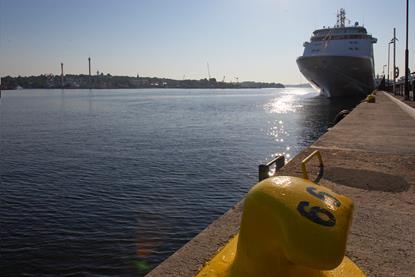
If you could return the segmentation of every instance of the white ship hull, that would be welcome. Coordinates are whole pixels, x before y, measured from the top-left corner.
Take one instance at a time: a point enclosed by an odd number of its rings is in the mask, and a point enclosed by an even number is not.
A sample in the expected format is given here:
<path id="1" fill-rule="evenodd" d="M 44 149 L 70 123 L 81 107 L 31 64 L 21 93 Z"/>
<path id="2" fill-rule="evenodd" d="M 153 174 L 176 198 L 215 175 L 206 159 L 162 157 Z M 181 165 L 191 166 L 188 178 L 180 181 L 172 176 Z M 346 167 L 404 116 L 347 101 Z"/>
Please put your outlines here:
<path id="1" fill-rule="evenodd" d="M 375 83 L 373 63 L 372 59 L 368 57 L 340 56 L 321 56 L 302 56 L 297 59 L 297 63 L 300 71 L 310 83 L 324 95 L 328 97 L 362 97 L 372 92 L 375 87 Z"/>

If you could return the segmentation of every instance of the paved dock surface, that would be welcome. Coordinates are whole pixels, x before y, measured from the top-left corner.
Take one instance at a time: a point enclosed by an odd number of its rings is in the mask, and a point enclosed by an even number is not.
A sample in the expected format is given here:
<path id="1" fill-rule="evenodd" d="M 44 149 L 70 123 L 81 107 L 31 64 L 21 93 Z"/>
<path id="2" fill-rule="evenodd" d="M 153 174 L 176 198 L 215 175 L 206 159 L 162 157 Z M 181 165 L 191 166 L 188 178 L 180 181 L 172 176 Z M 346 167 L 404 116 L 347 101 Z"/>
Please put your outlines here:
<path id="1" fill-rule="evenodd" d="M 415 120 L 407 106 L 402 106 L 383 92 L 377 92 L 376 103 L 361 103 L 342 121 L 332 128 L 310 147 L 299 154 L 280 171 L 277 175 L 302 176 L 300 162 L 314 150 L 320 150 L 325 166 L 321 171 L 316 160 L 310 162 L 308 169 L 311 180 L 318 180 L 319 184 L 326 186 L 353 199 L 356 206 L 346 254 L 364 270 L 368 276 L 415 276 Z M 230 237 L 238 231 L 243 202 L 243 200 L 234 207 L 150 273 L 149 276 L 192 276 L 215 254 L 217 249 L 228 241 Z"/>

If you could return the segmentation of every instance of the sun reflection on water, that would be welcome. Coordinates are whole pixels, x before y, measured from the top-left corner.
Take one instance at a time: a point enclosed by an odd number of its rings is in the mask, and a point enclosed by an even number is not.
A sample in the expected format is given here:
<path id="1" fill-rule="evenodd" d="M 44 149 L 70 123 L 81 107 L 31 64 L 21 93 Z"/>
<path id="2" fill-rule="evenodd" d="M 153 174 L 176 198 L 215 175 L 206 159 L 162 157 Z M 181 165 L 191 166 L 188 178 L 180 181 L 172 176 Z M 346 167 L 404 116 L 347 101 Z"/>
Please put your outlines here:
<path id="1" fill-rule="evenodd" d="M 268 135 L 274 138 L 274 139 L 277 143 L 282 144 L 284 143 L 284 138 L 286 138 L 290 136 L 290 135 L 286 130 L 284 127 L 283 121 L 279 120 L 275 122 L 274 126 L 270 127 L 268 133 L 267 131 L 267 135 Z M 290 160 L 291 157 L 290 152 L 291 147 L 290 146 L 286 146 L 282 152 L 281 151 L 276 153 L 272 155 L 272 158 L 282 155 L 284 155 L 286 159 L 286 160 Z M 287 141 L 289 141 L 288 138 Z"/>
<path id="2" fill-rule="evenodd" d="M 302 105 L 295 103 L 295 99 L 296 99 L 295 95 L 293 95 L 287 94 L 289 95 L 284 95 L 273 99 L 273 100 L 268 103 L 264 105 L 265 110 L 270 113 L 284 114 L 292 112 L 296 112 L 298 109 L 302 107 Z"/>
<path id="3" fill-rule="evenodd" d="M 290 141 L 288 138 L 290 135 L 284 125 L 284 117 L 290 114 L 296 113 L 299 109 L 303 107 L 298 101 L 298 96 L 296 95 L 301 95 L 301 92 L 297 93 L 291 93 L 280 95 L 264 105 L 264 110 L 270 114 L 274 114 L 278 117 L 268 122 L 271 126 L 268 128 L 267 135 L 273 138 L 280 146 L 279 151 L 273 154 L 272 157 L 273 158 L 280 155 L 284 155 L 286 160 L 290 161 L 291 157 L 290 151 L 292 147 L 285 145 L 283 145 Z"/>
<path id="4" fill-rule="evenodd" d="M 284 137 L 288 137 L 289 135 L 289 133 L 285 130 L 284 125 L 282 120 L 279 120 L 274 126 L 270 127 L 268 133 L 267 131 L 267 135 L 274 137 L 275 141 L 279 142 L 283 142 L 284 140 L 283 136 Z"/>

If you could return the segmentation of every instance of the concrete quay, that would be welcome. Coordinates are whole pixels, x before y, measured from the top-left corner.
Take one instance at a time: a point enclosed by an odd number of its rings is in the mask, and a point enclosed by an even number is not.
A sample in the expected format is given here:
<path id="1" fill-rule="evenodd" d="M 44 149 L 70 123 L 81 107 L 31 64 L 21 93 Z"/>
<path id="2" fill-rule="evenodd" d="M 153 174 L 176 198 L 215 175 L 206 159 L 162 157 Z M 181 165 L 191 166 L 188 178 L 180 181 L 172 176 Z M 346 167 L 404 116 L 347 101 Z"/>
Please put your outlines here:
<path id="1" fill-rule="evenodd" d="M 320 168 L 316 158 L 307 165 L 310 179 L 339 193 L 346 195 L 354 201 L 355 207 L 353 222 L 349 235 L 346 254 L 369 276 L 414 276 L 415 272 L 415 110 L 384 92 L 377 92 L 376 103 L 361 103 L 345 118 L 332 128 L 311 146 L 303 151 L 281 169 L 276 175 L 302 176 L 301 161 L 315 150 L 320 150 L 325 167 Z M 243 199 L 222 216 L 152 271 L 147 276 L 194 276 L 207 261 L 238 231 L 243 205 Z"/>

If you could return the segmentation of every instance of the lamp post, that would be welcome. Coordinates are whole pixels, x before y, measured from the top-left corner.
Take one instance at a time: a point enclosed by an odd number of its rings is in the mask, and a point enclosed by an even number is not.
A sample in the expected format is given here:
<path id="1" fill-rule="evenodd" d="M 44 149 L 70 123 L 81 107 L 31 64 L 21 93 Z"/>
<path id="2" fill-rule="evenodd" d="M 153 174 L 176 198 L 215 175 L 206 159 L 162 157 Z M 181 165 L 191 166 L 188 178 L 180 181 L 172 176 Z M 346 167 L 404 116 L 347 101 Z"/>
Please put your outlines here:
<path id="1" fill-rule="evenodd" d="M 408 14 L 409 4 L 409 0 L 407 0 L 406 3 L 406 40 L 405 59 L 405 82 L 404 89 L 405 93 L 404 98 L 405 100 L 409 100 L 409 84 L 408 80 L 409 76 L 408 77 L 409 71 L 409 67 L 408 62 L 409 64 L 408 58 L 409 54 L 408 47 Z"/>
<path id="2" fill-rule="evenodd" d="M 388 62 L 387 71 L 388 69 L 387 75 L 388 85 L 389 87 L 389 81 L 390 65 L 390 44 L 394 42 L 392 41 L 391 40 L 388 44 Z"/>
<path id="3" fill-rule="evenodd" d="M 396 79 L 395 75 L 396 71 L 396 40 L 397 42 L 396 33 L 396 28 L 394 28 L 393 31 L 394 35 L 392 40 L 394 45 L 393 50 L 393 93 L 396 94 L 395 85 Z"/>

